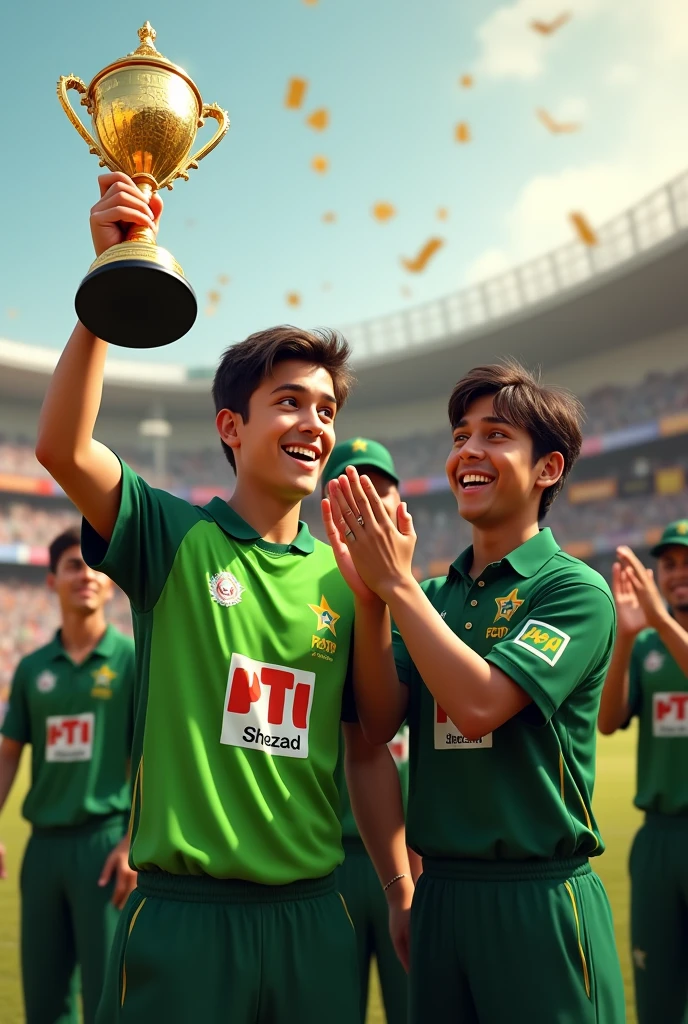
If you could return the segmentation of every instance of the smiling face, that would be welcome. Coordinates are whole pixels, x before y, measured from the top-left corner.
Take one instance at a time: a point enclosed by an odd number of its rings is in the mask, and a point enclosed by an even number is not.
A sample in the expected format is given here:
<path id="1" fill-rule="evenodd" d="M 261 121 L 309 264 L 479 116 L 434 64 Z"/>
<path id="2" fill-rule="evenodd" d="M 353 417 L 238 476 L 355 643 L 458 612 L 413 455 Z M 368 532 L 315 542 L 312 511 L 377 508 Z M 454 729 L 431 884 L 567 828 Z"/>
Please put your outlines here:
<path id="1" fill-rule="evenodd" d="M 457 500 L 460 516 L 475 526 L 488 529 L 510 520 L 532 518 L 536 523 L 543 490 L 558 480 L 564 468 L 564 460 L 560 453 L 550 453 L 533 462 L 533 441 L 525 429 L 517 427 L 495 415 L 492 395 L 485 395 L 472 402 L 461 421 L 455 425 L 453 432 L 454 445 L 446 463 L 446 472 L 450 486 Z"/>
<path id="2" fill-rule="evenodd" d="M 49 588 L 57 594 L 63 614 L 69 612 L 79 612 L 85 615 L 89 615 L 101 609 L 112 596 L 114 587 L 111 580 L 104 574 L 93 570 L 84 562 L 79 545 L 65 549 L 58 561 L 55 572 L 48 574 L 47 580 Z"/>
<path id="3" fill-rule="evenodd" d="M 667 601 L 672 611 L 688 612 L 688 547 L 681 545 L 670 545 L 663 550 L 659 556 L 657 567 L 657 583 L 662 594 Z"/>
<path id="4" fill-rule="evenodd" d="M 260 491 L 294 503 L 309 495 L 315 490 L 319 476 L 334 445 L 334 420 L 337 408 L 331 375 L 323 367 L 298 360 L 285 360 L 276 364 L 271 375 L 265 379 L 250 396 L 248 420 L 229 410 L 221 410 L 217 417 L 217 426 L 223 441 L 232 449 L 236 461 L 237 475 L 243 486 L 248 481 Z"/>

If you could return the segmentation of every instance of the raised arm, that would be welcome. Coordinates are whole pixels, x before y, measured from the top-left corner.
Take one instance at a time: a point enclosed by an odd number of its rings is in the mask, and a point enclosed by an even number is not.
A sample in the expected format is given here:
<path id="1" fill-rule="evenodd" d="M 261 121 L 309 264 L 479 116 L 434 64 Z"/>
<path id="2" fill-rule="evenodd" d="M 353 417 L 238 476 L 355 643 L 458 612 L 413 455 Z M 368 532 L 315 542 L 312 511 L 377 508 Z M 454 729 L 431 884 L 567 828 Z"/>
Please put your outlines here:
<path id="1" fill-rule="evenodd" d="M 392 638 L 390 617 L 386 605 L 362 581 L 354 566 L 348 549 L 342 538 L 344 527 L 338 527 L 333 516 L 334 508 L 329 499 L 323 499 L 322 506 L 324 524 L 340 570 L 355 597 L 355 617 L 353 673 L 357 712 L 361 726 L 368 741 L 373 744 L 386 743 L 392 739 L 405 719 L 408 700 L 408 688 L 399 681 L 392 651 Z"/>
<path id="2" fill-rule="evenodd" d="M 55 369 L 44 400 L 39 421 L 36 454 L 37 459 L 60 485 L 95 530 L 106 540 L 110 540 L 119 509 L 121 476 L 121 467 L 115 455 L 92 436 L 100 407 L 107 345 L 78 323 Z M 110 173 L 99 177 L 101 198 L 91 211 L 90 225 L 96 255 L 123 240 L 127 226 L 132 223 L 157 229 L 163 201 L 155 194 L 148 204 L 135 184 L 123 173 Z"/>
<path id="3" fill-rule="evenodd" d="M 617 635 L 612 657 L 604 684 L 598 718 L 598 728 L 603 735 L 611 735 L 625 724 L 629 717 L 630 665 L 633 646 L 638 633 L 648 625 L 646 616 L 641 606 L 627 572 L 617 561 L 612 569 L 612 587 L 617 613 Z"/>
<path id="4" fill-rule="evenodd" d="M 688 634 L 672 616 L 667 608 L 655 582 L 653 570 L 645 567 L 629 547 L 620 547 L 617 552 L 624 573 L 633 589 L 639 605 L 642 609 L 648 626 L 654 628 L 683 673 L 688 677 Z"/>

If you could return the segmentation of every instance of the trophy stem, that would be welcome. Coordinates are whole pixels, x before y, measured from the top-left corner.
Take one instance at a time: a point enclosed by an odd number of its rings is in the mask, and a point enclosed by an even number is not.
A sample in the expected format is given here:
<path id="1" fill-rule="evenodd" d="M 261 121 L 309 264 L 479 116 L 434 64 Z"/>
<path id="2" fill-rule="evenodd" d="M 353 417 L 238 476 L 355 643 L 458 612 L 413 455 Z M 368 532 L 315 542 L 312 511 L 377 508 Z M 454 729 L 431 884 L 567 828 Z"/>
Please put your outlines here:
<path id="1" fill-rule="evenodd" d="M 156 244 L 156 237 L 154 232 L 149 228 L 138 225 L 132 225 L 128 230 L 126 236 L 126 241 L 141 242 L 154 245 Z M 134 179 L 135 183 L 143 195 L 147 203 L 155 190 L 149 180 L 137 181 Z"/>

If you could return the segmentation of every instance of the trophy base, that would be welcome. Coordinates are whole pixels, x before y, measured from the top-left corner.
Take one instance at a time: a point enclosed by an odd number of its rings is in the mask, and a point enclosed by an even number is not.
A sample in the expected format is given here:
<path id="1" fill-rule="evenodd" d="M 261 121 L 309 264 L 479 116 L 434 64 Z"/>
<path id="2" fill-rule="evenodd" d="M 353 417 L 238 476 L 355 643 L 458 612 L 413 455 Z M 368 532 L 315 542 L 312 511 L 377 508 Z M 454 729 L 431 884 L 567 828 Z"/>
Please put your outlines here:
<path id="1" fill-rule="evenodd" d="M 190 330 L 196 319 L 197 303 L 194 291 L 184 277 L 181 269 L 169 252 L 151 244 L 125 242 L 107 249 L 94 263 L 78 288 L 75 303 L 78 318 L 93 334 L 113 345 L 140 349 L 161 347 L 177 340 Z"/>

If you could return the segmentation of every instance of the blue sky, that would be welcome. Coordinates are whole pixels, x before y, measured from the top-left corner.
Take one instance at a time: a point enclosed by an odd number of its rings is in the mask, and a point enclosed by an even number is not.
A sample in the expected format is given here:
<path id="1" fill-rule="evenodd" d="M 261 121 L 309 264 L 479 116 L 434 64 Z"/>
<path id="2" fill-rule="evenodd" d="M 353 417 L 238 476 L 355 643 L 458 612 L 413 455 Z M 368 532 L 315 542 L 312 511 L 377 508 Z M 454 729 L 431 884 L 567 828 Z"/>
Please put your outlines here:
<path id="1" fill-rule="evenodd" d="M 341 325 L 435 298 L 571 238 L 567 211 L 581 208 L 594 223 L 612 215 L 688 165 L 684 102 L 688 81 L 688 5 L 682 0 L 526 0 L 503 3 L 484 0 L 262 0 L 234 4 L 172 0 L 72 6 L 40 2 L 3 7 L 0 40 L 4 87 L 0 95 L 0 130 L 4 145 L 0 213 L 5 243 L 0 252 L 0 338 L 60 348 L 73 327 L 73 293 L 92 260 L 87 213 L 97 197 L 97 164 L 58 106 L 54 86 L 59 75 L 73 72 L 88 82 L 100 68 L 134 48 L 138 26 L 148 17 L 157 30 L 159 50 L 194 76 L 205 101 L 217 101 L 230 111 L 230 134 L 190 178 L 168 193 L 160 240 L 181 263 L 199 298 L 200 315 L 192 333 L 168 349 L 141 353 L 144 359 L 212 365 L 225 345 L 258 328 L 280 322 Z M 432 235 L 446 242 L 421 275 L 406 272 L 399 259 L 413 256 Z M 287 80 L 296 74 L 310 80 L 306 102 L 299 112 L 283 108 Z M 554 117 L 581 123 L 576 133 L 552 135 L 535 119 L 536 107 L 545 107 Z M 552 18 L 567 9 L 574 16 L 550 38 L 529 28 L 531 18 Z M 330 110 L 331 127 L 319 134 L 305 125 L 306 114 L 321 106 Z M 378 200 L 393 203 L 398 215 L 382 225 L 369 212 Z M 473 141 L 462 146 L 453 141 L 456 122 L 468 121 Z M 223 296 L 214 316 L 205 315 L 206 293 L 219 288 Z M 331 171 L 318 176 L 308 166 L 317 153 L 329 157 Z M 287 306 L 286 295 L 294 290 L 302 297 L 299 308 Z M 461 89 L 458 78 L 473 73 L 474 87 Z M 321 222 L 326 210 L 336 211 L 336 224 Z M 449 220 L 437 220 L 437 208 L 447 207 Z M 231 278 L 222 289 L 217 276 Z"/>

